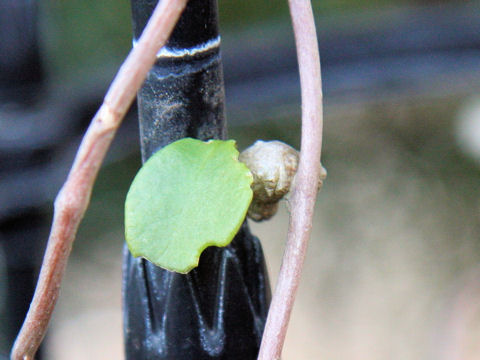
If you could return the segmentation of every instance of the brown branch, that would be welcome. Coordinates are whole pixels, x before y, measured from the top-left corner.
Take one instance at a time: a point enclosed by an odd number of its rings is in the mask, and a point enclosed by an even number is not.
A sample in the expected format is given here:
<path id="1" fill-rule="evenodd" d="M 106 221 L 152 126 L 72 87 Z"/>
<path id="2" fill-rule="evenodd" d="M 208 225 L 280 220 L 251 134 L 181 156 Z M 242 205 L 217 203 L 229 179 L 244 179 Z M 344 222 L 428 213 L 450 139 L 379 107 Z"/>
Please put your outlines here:
<path id="1" fill-rule="evenodd" d="M 106 95 L 103 103 L 93 119 L 82 141 L 67 179 L 56 199 L 54 217 L 46 251 L 34 296 L 24 323 L 11 352 L 11 360 L 29 360 L 33 358 L 44 336 L 58 296 L 62 279 L 78 226 L 88 205 L 93 185 L 99 169 L 115 133 L 138 90 L 156 59 L 156 54 L 166 42 L 177 21 L 186 5 L 187 0 L 161 0 L 157 6 L 140 39 L 119 70 Z"/>
<path id="2" fill-rule="evenodd" d="M 291 210 L 287 243 L 277 284 L 268 315 L 258 359 L 263 360 L 275 360 L 280 359 L 290 316 L 292 310 L 311 231 L 318 183 L 321 168 L 320 163 L 323 115 L 320 62 L 316 32 L 310 0 L 289 0 L 289 3 L 296 43 L 301 86 L 302 106 L 302 132 L 301 149 L 299 165 L 295 180 L 295 186 L 290 200 Z"/>

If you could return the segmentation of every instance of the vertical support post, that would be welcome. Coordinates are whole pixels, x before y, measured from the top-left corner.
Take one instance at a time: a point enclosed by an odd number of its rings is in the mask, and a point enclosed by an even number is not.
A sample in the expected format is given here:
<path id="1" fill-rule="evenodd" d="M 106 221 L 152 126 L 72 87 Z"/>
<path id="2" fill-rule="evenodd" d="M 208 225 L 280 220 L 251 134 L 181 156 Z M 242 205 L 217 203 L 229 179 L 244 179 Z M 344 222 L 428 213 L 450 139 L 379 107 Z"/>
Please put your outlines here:
<path id="1" fill-rule="evenodd" d="M 37 21 L 38 13 L 38 1 L 26 0 L 0 0 L 0 102 L 13 102 L 24 106 L 33 104 L 36 99 L 44 79 L 44 73 L 41 61 L 38 37 Z"/>
<path id="2" fill-rule="evenodd" d="M 123 292 L 125 348 L 127 360 L 154 359 L 256 359 L 266 318 L 270 294 L 262 250 L 258 239 L 251 235 L 246 222 L 227 248 L 208 248 L 201 256 L 199 266 L 186 275 L 166 271 L 143 259 L 135 258 L 125 248 Z M 168 43 L 158 54 L 158 59 L 138 94 L 138 99 L 142 161 L 146 161 L 153 153 L 169 143 L 184 137 L 192 137 L 204 140 L 213 139 L 224 139 L 226 135 L 223 78 L 219 44 L 216 0 L 190 0 Z M 156 3 L 150 0 L 132 0 L 133 25 L 135 38 L 139 37 Z"/>
<path id="3" fill-rule="evenodd" d="M 38 1 L 26 0 L 0 0 L 0 117 L 8 116 L 21 117 L 26 112 L 31 111 L 37 100 L 44 78 L 39 48 L 37 22 L 38 18 Z M 5 278 L 0 279 L 5 288 L 4 306 L 0 311 L 1 326 L 5 332 L 0 342 L 1 351 L 10 349 L 21 327 L 34 292 L 43 250 L 45 243 L 43 239 L 47 230 L 43 213 L 32 205 L 29 209 L 22 208 L 15 203 L 16 211 L 12 213 L 3 212 L 0 216 L 0 256 L 5 255 Z M 14 150 L 2 148 L 0 152 L 0 179 L 4 180 L 10 176 L 14 176 L 29 168 L 35 168 L 40 163 L 34 152 L 24 141 L 17 141 Z M 5 206 L 4 199 L 0 199 L 0 208 Z M 36 358 L 41 360 L 41 349 Z M 24 161 L 18 160 L 20 153 Z M 23 121 L 20 126 L 28 125 Z M 3 188 L 6 184 L 0 181 Z"/>

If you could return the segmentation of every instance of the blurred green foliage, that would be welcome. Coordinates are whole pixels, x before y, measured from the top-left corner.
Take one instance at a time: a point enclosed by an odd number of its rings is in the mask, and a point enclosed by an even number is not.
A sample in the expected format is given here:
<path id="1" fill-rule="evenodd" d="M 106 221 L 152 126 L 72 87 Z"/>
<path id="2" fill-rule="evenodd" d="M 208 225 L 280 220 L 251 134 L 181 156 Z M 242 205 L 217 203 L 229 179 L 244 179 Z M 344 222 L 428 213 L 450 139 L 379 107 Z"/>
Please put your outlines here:
<path id="1" fill-rule="evenodd" d="M 63 77 L 76 68 L 88 68 L 105 62 L 110 63 L 116 59 L 120 62 L 127 54 L 131 46 L 131 35 L 130 4 L 128 0 L 105 0 L 101 1 L 89 0 L 71 0 L 67 1 L 50 1 L 44 5 L 42 16 L 43 24 L 43 38 L 46 54 L 51 71 Z"/>
<path id="2" fill-rule="evenodd" d="M 229 30 L 244 27 L 255 23 L 259 23 L 276 19 L 285 21 L 289 21 L 288 0 L 273 0 L 255 1 L 249 0 L 245 1 L 229 0 L 218 0 L 219 5 L 220 21 L 222 28 Z M 368 0 L 312 0 L 312 5 L 315 15 L 319 15 L 331 13 L 355 11 L 375 6 L 376 7 L 389 4 L 397 4 L 407 1 L 380 0 L 376 1 Z"/>
<path id="3" fill-rule="evenodd" d="M 126 56 L 131 46 L 130 0 L 105 0 L 101 1 L 87 0 L 70 0 L 68 1 L 51 1 L 42 3 L 42 40 L 44 44 L 45 54 L 51 72 L 61 77 L 70 75 L 72 71 L 91 70 L 104 64 L 120 64 L 121 60 Z M 288 2 L 284 0 L 253 1 L 219 0 L 220 24 L 222 31 L 232 32 L 250 26 L 272 21 L 289 21 Z M 377 1 L 367 0 L 313 0 L 312 4 L 316 15 L 348 11 L 358 11 L 363 8 L 391 4 L 394 0 L 381 0 Z"/>

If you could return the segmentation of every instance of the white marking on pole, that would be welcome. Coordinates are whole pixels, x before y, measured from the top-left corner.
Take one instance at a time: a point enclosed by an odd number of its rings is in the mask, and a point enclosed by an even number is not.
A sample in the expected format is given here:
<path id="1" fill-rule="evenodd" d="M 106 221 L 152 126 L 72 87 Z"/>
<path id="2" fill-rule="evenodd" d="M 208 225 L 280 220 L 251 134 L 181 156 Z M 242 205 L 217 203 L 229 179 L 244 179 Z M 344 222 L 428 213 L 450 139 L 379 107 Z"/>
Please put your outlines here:
<path id="1" fill-rule="evenodd" d="M 186 56 L 194 56 L 201 53 L 214 49 L 220 46 L 221 41 L 221 37 L 219 36 L 206 42 L 190 48 L 178 49 L 172 49 L 166 46 L 162 47 L 157 54 L 157 58 L 178 58 Z M 134 38 L 133 43 L 133 47 L 137 46 L 136 45 L 137 42 Z"/>

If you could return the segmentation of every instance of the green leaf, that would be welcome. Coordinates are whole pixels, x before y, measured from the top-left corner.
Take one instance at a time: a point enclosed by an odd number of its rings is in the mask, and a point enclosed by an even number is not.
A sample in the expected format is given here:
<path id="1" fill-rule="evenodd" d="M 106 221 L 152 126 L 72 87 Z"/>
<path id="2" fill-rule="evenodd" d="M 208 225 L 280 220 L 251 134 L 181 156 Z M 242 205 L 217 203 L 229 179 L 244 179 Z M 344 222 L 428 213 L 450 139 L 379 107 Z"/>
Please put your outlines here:
<path id="1" fill-rule="evenodd" d="M 135 177 L 127 195 L 125 207 L 125 228 L 127 244 L 133 256 L 140 256 L 167 270 L 185 273 L 197 266 L 200 254 L 207 246 L 225 246 L 229 244 L 242 224 L 252 198 L 251 184 L 253 178 L 247 167 L 238 160 L 238 153 L 233 140 L 224 141 L 216 140 L 205 142 L 185 137 L 161 149 L 146 162 Z"/>

